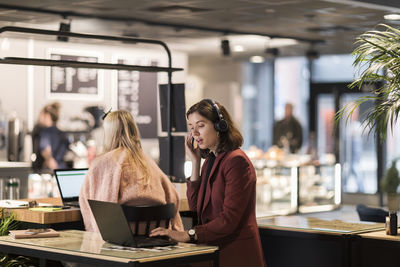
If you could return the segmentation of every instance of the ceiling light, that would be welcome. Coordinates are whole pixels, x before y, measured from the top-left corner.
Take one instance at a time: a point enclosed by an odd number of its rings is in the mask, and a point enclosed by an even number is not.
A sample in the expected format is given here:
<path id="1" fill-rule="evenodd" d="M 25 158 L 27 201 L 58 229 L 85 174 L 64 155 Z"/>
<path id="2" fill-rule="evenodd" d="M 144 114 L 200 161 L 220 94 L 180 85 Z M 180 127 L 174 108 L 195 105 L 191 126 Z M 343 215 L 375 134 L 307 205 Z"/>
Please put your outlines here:
<path id="1" fill-rule="evenodd" d="M 64 19 L 64 20 L 60 22 L 59 29 L 60 32 L 70 32 L 70 26 L 71 28 L 70 21 L 71 20 Z M 65 36 L 57 36 L 57 40 L 67 42 L 69 39 L 69 37 Z"/>
<path id="2" fill-rule="evenodd" d="M 263 63 L 265 60 L 265 58 L 261 56 L 254 56 L 250 57 L 250 62 L 253 63 Z"/>
<path id="3" fill-rule="evenodd" d="M 10 48 L 10 44 L 8 38 L 4 38 L 1 42 L 1 46 L 0 44 L 1 50 L 6 51 L 8 51 Z"/>
<path id="4" fill-rule="evenodd" d="M 225 39 L 221 41 L 221 47 L 222 55 L 225 56 L 229 56 L 231 52 L 230 49 L 230 47 L 229 40 Z"/>
<path id="5" fill-rule="evenodd" d="M 269 55 L 273 57 L 275 57 L 279 55 L 279 49 L 274 47 L 275 48 L 268 47 L 270 48 L 266 48 L 264 52 Z"/>
<path id="6" fill-rule="evenodd" d="M 244 50 L 243 46 L 241 45 L 236 45 L 233 47 L 233 51 L 236 52 L 243 52 Z"/>
<path id="7" fill-rule="evenodd" d="M 314 60 L 319 58 L 319 56 L 320 56 L 318 51 L 317 51 L 312 48 L 308 50 L 307 50 L 305 55 L 308 60 Z"/>
<path id="8" fill-rule="evenodd" d="M 384 15 L 384 19 L 387 20 L 400 20 L 400 14 L 386 14 L 388 15 Z"/>

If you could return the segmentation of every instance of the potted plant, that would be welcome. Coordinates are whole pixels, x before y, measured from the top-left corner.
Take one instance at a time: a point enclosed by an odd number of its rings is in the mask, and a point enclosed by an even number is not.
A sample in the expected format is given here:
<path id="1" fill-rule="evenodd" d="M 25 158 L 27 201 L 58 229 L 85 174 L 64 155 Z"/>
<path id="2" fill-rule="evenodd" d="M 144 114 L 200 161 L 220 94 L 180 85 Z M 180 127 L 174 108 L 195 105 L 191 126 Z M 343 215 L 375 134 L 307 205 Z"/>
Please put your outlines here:
<path id="1" fill-rule="evenodd" d="M 372 95 L 361 97 L 354 103 L 345 107 L 336 114 L 337 122 L 343 115 L 347 114 L 347 122 L 351 117 L 352 113 L 363 103 L 371 101 L 375 101 L 375 105 L 372 105 L 363 115 L 364 127 L 370 131 L 375 131 L 375 134 L 380 136 L 381 140 L 386 140 L 388 125 L 392 130 L 397 120 L 400 109 L 400 30 L 384 24 L 377 25 L 382 30 L 374 30 L 365 32 L 356 38 L 355 44 L 358 45 L 354 50 L 352 54 L 356 56 L 353 64 L 355 68 L 363 69 L 360 76 L 348 87 L 362 89 L 366 84 L 377 83 L 382 85 L 377 88 L 373 87 L 371 90 Z"/>
<path id="2" fill-rule="evenodd" d="M 348 86 L 351 88 L 366 89 L 363 87 L 372 83 L 379 85 L 370 87 L 371 95 L 362 97 L 346 106 L 336 114 L 336 123 L 344 116 L 346 117 L 346 122 L 350 121 L 352 115 L 362 103 L 372 101 L 376 102 L 368 110 L 364 112 L 362 118 L 364 129 L 368 129 L 368 132 L 374 131 L 375 136 L 379 136 L 381 141 L 386 139 L 388 128 L 392 131 L 397 121 L 400 110 L 400 30 L 385 24 L 379 24 L 375 30 L 367 31 L 356 38 L 355 44 L 358 45 L 352 53 L 355 57 L 353 65 L 361 70 L 360 76 L 352 83 Z M 388 205 L 392 205 L 392 199 L 397 197 L 396 191 L 399 184 L 398 174 L 394 161 L 386 173 L 381 184 L 381 189 L 388 195 Z M 397 206 L 388 208 L 398 210 L 398 200 L 395 200 Z"/>
<path id="3" fill-rule="evenodd" d="M 399 201 L 397 191 L 400 181 L 399 173 L 396 167 L 396 160 L 393 160 L 392 163 L 391 167 L 387 170 L 382 180 L 381 181 L 381 190 L 387 194 L 387 203 L 388 209 L 391 211 L 395 211 L 399 210 Z"/>
<path id="4" fill-rule="evenodd" d="M 33 260 L 27 257 L 12 255 L 4 253 L 0 253 L 0 266 L 10 267 L 14 266 L 19 267 L 25 267 L 34 266 L 32 261 Z M 18 227 L 18 223 L 15 219 L 15 218 L 14 214 L 5 214 L 4 210 L 0 208 L 0 236 L 8 235 L 9 231 L 9 230 L 13 230 L 17 228 Z"/>

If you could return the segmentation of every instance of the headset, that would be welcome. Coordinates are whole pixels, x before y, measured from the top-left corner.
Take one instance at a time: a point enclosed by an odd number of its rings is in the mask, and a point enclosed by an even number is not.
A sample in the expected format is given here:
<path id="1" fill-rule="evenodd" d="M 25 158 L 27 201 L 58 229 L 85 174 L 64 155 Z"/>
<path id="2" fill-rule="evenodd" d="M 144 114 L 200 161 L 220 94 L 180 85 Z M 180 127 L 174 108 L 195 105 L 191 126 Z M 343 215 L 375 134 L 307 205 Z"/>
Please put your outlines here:
<path id="1" fill-rule="evenodd" d="M 229 127 L 227 122 L 223 117 L 217 105 L 213 100 L 209 99 L 205 99 L 212 107 L 218 115 L 218 120 L 214 123 L 214 127 L 216 131 L 221 132 L 225 132 L 227 131 Z"/>

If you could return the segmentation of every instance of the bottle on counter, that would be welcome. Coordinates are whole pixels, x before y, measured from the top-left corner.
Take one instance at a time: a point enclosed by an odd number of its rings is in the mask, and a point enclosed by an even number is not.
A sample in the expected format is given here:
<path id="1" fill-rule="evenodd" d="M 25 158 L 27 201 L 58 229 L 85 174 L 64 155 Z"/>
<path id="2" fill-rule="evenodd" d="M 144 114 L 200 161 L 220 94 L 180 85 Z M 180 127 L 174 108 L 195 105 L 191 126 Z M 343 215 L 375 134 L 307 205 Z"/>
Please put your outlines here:
<path id="1" fill-rule="evenodd" d="M 6 183 L 5 190 L 6 194 L 6 199 L 16 200 L 20 198 L 19 196 L 20 192 L 20 180 L 17 178 L 9 178 Z"/>
<path id="2" fill-rule="evenodd" d="M 386 234 L 389 235 L 397 235 L 397 212 L 395 211 L 389 211 L 389 216 L 386 217 Z"/>

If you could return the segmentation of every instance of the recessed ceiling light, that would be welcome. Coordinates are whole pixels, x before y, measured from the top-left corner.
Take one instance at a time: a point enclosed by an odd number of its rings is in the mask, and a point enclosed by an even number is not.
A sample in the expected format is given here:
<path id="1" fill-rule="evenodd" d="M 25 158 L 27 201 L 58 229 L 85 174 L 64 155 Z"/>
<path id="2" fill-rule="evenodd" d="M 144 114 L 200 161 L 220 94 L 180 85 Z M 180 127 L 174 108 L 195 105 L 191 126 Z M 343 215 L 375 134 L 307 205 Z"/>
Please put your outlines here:
<path id="1" fill-rule="evenodd" d="M 263 63 L 265 60 L 265 58 L 261 56 L 254 56 L 250 57 L 250 62 L 253 63 Z"/>
<path id="2" fill-rule="evenodd" d="M 400 20 L 400 14 L 386 14 L 388 15 L 384 15 L 384 19 L 387 20 Z"/>
<path id="3" fill-rule="evenodd" d="M 244 50 L 243 46 L 241 45 L 236 45 L 233 47 L 233 51 L 236 52 L 243 52 Z"/>

